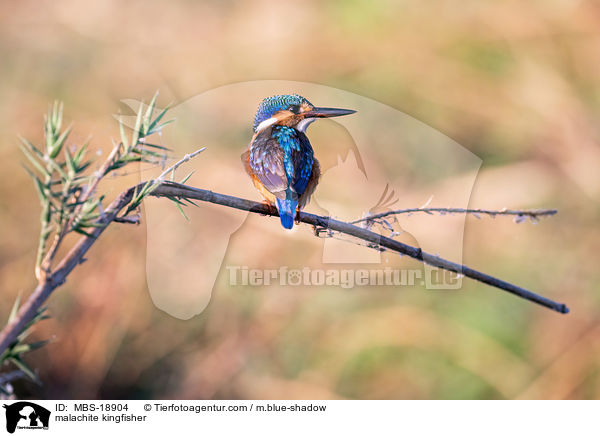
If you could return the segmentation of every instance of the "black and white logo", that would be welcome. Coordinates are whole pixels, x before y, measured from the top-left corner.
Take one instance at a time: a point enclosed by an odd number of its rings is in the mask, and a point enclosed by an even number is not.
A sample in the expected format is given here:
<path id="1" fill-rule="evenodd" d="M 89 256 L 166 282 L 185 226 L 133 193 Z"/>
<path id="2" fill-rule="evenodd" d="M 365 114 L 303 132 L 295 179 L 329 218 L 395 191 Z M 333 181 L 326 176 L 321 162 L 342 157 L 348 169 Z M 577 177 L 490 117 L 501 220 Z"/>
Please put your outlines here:
<path id="1" fill-rule="evenodd" d="M 43 407 L 31 402 L 21 401 L 8 405 L 4 405 L 6 416 L 6 428 L 9 433 L 14 433 L 16 429 L 48 429 L 49 421 L 51 412 Z"/>

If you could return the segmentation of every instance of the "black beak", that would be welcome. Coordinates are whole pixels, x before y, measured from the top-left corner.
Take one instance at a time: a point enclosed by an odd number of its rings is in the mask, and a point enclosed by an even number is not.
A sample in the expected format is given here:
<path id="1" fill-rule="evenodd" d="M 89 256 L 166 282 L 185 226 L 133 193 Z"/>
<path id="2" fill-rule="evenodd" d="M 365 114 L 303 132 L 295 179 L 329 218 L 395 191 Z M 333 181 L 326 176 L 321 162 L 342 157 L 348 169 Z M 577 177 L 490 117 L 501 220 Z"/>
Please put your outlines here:
<path id="1" fill-rule="evenodd" d="M 355 110 L 336 108 L 332 108 L 316 107 L 309 111 L 305 112 L 303 115 L 308 118 L 310 117 L 319 118 L 325 118 L 341 116 L 348 115 L 352 114 L 356 112 Z"/>

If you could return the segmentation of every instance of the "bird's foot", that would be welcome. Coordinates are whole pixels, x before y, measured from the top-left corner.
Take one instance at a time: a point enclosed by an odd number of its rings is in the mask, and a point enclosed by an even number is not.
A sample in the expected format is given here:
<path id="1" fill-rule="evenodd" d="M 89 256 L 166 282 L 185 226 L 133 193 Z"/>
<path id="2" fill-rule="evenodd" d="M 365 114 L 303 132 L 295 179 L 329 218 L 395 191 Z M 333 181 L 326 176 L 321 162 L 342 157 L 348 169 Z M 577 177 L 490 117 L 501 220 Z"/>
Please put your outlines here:
<path id="1" fill-rule="evenodd" d="M 262 204 L 264 205 L 267 211 L 266 213 L 261 213 L 261 215 L 266 216 L 270 216 L 275 215 L 277 214 L 277 210 L 275 206 L 272 204 L 266 201 L 265 200 Z"/>

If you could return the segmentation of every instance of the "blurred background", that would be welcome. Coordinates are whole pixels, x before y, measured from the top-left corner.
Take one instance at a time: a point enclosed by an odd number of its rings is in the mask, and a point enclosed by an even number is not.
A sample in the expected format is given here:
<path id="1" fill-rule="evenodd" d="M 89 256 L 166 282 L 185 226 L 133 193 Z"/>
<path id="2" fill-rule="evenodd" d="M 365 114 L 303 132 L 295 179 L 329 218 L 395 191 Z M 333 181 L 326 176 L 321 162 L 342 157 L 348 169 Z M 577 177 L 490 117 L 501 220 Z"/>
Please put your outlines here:
<path id="1" fill-rule="evenodd" d="M 486 399 L 490 398 L 571 399 L 600 398 L 599 256 L 600 180 L 600 5 L 594 1 L 411 2 L 375 1 L 204 1 L 109 1 L 90 3 L 59 0 L 0 4 L 0 156 L 5 165 L 0 175 L 0 313 L 5 320 L 18 293 L 26 295 L 36 286 L 33 272 L 39 228 L 39 208 L 34 188 L 21 165 L 24 160 L 18 148 L 18 133 L 39 144 L 43 138 L 42 121 L 50 101 L 64 100 L 66 121 L 75 122 L 70 144 L 81 144 L 91 134 L 91 146 L 103 157 L 110 148 L 110 138 L 118 138 L 118 126 L 113 117 L 126 98 L 147 99 L 159 88 L 159 105 L 181 102 L 208 90 L 238 82 L 273 79 L 313 83 L 341 89 L 379 101 L 413 117 L 449 137 L 482 159 L 469 207 L 559 208 L 557 217 L 517 225 L 508 218 L 466 218 L 462 259 L 466 264 L 568 304 L 572 312 L 566 317 L 466 279 L 460 292 L 425 291 L 422 287 L 338 289 L 257 287 L 240 291 L 218 279 L 206 310 L 187 320 L 177 319 L 158 309 L 150 298 L 146 270 L 146 227 L 111 226 L 92 249 L 87 260 L 49 300 L 52 318 L 36 326 L 35 338 L 54 338 L 53 343 L 28 355 L 26 361 L 40 372 L 41 387 L 23 380 L 14 387 L 19 398 L 67 399 L 203 398 L 252 399 Z M 240 155 L 251 134 L 241 126 L 214 156 L 200 155 L 202 170 L 189 183 L 207 188 L 224 176 L 216 160 Z M 230 243 L 230 253 L 247 253 L 272 239 L 271 257 L 287 246 L 270 220 L 271 234 L 262 239 L 240 233 Z M 404 199 L 418 208 L 429 195 L 413 185 Z M 113 194 L 139 180 L 137 173 L 113 180 Z M 222 226 L 222 222 L 204 220 L 201 229 Z M 311 242 L 310 228 L 297 236 Z M 402 264 L 414 269 L 415 264 L 403 259 Z M 312 102 L 335 107 L 336 102 Z"/>

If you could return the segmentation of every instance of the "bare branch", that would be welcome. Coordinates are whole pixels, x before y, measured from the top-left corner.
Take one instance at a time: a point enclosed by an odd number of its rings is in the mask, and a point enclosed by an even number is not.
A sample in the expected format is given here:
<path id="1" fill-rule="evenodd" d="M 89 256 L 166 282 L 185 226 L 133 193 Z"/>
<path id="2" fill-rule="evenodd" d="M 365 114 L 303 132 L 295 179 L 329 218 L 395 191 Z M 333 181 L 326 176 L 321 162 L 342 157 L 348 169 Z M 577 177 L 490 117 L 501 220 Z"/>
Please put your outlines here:
<path id="1" fill-rule="evenodd" d="M 296 220 L 312 225 L 317 229 L 328 229 L 352 236 L 401 254 L 406 255 L 419 261 L 435 267 L 454 272 L 514 294 L 528 300 L 564 314 L 568 313 L 569 309 L 565 304 L 558 303 L 520 287 L 460 264 L 455 263 L 422 251 L 422 250 L 349 223 L 300 211 Z M 150 195 L 193 199 L 204 201 L 264 215 L 278 216 L 276 209 L 270 207 L 263 203 L 259 203 L 171 182 L 165 182 Z"/>

